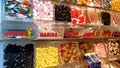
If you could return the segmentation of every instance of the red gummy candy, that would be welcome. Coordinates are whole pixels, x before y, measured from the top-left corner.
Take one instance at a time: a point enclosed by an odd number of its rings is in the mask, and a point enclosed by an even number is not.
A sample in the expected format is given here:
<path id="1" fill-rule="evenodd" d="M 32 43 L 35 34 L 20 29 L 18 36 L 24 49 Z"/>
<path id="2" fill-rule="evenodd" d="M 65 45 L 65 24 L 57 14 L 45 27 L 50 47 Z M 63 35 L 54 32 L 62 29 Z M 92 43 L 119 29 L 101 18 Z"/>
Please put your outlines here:
<path id="1" fill-rule="evenodd" d="M 71 9 L 71 14 L 72 18 L 77 18 L 78 17 L 77 14 L 77 10 L 74 8 Z"/>
<path id="2" fill-rule="evenodd" d="M 31 4 L 27 2 L 23 3 L 23 5 L 25 5 L 29 7 L 31 7 Z"/>
<path id="3" fill-rule="evenodd" d="M 81 15 L 82 13 L 82 11 L 80 10 L 77 11 L 77 16 Z"/>
<path id="4" fill-rule="evenodd" d="M 79 23 L 83 23 L 84 21 L 84 16 L 80 16 L 82 17 L 79 17 Z"/>
<path id="5" fill-rule="evenodd" d="M 72 24 L 76 24 L 77 21 L 76 20 L 72 20 Z"/>
<path id="6" fill-rule="evenodd" d="M 26 11 L 24 10 L 21 11 L 17 13 L 20 14 L 24 14 L 22 15 L 26 14 Z"/>

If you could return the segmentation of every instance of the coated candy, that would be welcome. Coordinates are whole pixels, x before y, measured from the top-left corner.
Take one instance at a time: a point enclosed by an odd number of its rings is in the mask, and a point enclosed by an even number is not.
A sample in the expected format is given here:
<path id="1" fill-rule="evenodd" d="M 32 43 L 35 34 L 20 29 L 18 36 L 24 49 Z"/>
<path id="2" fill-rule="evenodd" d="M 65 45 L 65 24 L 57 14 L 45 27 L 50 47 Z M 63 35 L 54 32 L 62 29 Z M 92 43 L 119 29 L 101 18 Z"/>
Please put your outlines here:
<path id="1" fill-rule="evenodd" d="M 59 64 L 58 59 L 58 48 L 57 47 L 49 46 L 50 47 L 47 47 L 43 48 L 45 47 L 41 48 L 41 47 L 36 48 L 36 68 L 43 68 L 47 67 L 56 66 Z"/>
<path id="2" fill-rule="evenodd" d="M 12 1 L 6 0 L 5 3 L 5 5 L 6 17 L 10 17 L 23 18 L 31 18 L 32 17 L 32 13 L 31 4 L 30 0 L 10 0 Z"/>
<path id="3" fill-rule="evenodd" d="M 64 43 L 66 44 L 61 44 L 60 47 L 60 52 L 61 60 L 61 64 L 66 64 L 74 62 L 78 62 L 79 60 L 78 46 L 76 43 Z"/>

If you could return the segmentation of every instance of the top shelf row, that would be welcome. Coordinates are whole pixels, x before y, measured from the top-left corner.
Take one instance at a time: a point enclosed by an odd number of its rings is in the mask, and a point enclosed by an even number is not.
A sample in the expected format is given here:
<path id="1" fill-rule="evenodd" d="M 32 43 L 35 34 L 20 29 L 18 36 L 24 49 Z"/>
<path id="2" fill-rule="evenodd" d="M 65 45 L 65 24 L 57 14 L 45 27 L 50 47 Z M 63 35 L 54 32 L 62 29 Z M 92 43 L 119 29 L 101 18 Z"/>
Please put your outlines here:
<path id="1" fill-rule="evenodd" d="M 113 18 L 115 17 L 119 18 L 119 15 L 120 7 L 119 9 L 120 1 L 118 0 L 56 0 L 52 1 L 44 0 L 2 0 L 2 4 L 5 6 L 2 6 L 2 20 L 13 21 L 20 21 L 27 22 L 43 20 L 55 21 L 59 21 L 72 22 L 74 24 L 79 23 L 77 22 L 84 24 L 82 23 L 89 22 L 87 23 L 91 22 L 94 23 L 103 22 L 103 24 L 107 24 L 105 23 L 107 22 L 109 26 L 110 13 L 112 15 L 111 19 L 115 19 Z M 116 14 L 114 16 L 111 11 L 115 11 Z M 103 15 L 102 18 L 100 18 L 100 15 Z M 105 19 L 103 20 L 99 20 L 101 19 Z M 116 23 L 116 19 L 114 22 Z M 106 11 L 106 8 L 108 10 Z M 105 13 L 107 12 L 108 12 L 109 13 Z M 116 16 L 117 14 L 118 16 Z M 82 6 L 79 6 L 80 5 Z M 117 22 L 118 24 L 118 21 Z"/>

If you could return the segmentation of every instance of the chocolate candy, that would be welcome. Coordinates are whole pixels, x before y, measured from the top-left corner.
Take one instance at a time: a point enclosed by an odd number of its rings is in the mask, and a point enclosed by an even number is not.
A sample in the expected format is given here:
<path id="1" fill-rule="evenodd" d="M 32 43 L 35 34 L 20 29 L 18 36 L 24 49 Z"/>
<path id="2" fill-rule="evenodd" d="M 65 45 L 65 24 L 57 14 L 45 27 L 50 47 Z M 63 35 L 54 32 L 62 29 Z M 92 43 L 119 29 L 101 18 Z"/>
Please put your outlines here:
<path id="1" fill-rule="evenodd" d="M 70 8 L 69 6 L 59 5 L 55 5 L 55 20 L 57 21 L 61 21 L 70 22 L 71 21 L 71 17 Z"/>
<path id="2" fill-rule="evenodd" d="M 31 2 L 30 0 L 6 0 L 5 3 L 5 9 L 6 17 L 7 17 L 10 18 L 8 17 L 22 18 L 31 18 L 32 16 Z"/>
<path id="3" fill-rule="evenodd" d="M 33 61 L 34 55 L 33 51 L 34 52 L 33 46 L 34 48 L 34 45 L 30 43 L 31 44 L 26 44 L 25 47 L 21 47 L 23 46 L 16 44 L 12 44 L 10 43 L 5 47 L 4 52 L 4 61 L 5 59 L 4 66 L 6 68 L 34 68 L 33 64 L 35 63 Z"/>
<path id="4" fill-rule="evenodd" d="M 111 23 L 110 18 L 110 14 L 107 12 L 101 12 L 101 15 L 102 19 L 101 20 L 104 25 L 110 25 Z"/>

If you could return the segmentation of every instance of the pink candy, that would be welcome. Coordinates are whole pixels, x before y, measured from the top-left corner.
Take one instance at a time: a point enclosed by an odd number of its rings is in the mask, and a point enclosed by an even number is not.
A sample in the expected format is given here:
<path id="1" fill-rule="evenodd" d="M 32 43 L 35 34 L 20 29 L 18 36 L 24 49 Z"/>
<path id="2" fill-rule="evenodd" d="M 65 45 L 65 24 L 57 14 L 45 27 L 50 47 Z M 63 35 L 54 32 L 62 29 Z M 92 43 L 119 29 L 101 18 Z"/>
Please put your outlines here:
<path id="1" fill-rule="evenodd" d="M 49 1 L 43 1 L 37 0 L 33 0 L 33 7 L 34 5 L 33 14 L 34 18 L 33 16 L 34 20 L 53 20 L 54 15 L 53 12 L 53 4 Z"/>
<path id="2" fill-rule="evenodd" d="M 98 43 L 93 46 L 95 46 L 95 50 L 97 54 L 100 58 L 106 57 L 106 51 L 105 53 L 104 43 Z"/>
<path id="3" fill-rule="evenodd" d="M 116 26 L 120 26 L 120 13 L 111 13 L 111 24 Z"/>

